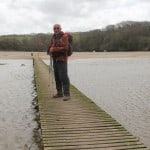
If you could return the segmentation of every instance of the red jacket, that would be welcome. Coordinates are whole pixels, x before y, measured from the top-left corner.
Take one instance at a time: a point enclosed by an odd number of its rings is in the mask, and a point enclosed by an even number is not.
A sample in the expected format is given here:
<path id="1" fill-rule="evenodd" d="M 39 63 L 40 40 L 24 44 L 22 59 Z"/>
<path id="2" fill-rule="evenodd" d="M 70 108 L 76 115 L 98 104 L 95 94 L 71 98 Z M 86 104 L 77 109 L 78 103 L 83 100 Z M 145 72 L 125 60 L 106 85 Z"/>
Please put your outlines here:
<path id="1" fill-rule="evenodd" d="M 68 58 L 67 54 L 68 46 L 68 37 L 64 34 L 65 33 L 61 31 L 59 34 L 53 34 L 50 45 L 49 52 L 51 47 L 52 49 L 53 47 L 53 50 L 51 54 L 50 55 L 52 56 L 53 60 L 60 61 L 67 61 L 67 56 Z"/>

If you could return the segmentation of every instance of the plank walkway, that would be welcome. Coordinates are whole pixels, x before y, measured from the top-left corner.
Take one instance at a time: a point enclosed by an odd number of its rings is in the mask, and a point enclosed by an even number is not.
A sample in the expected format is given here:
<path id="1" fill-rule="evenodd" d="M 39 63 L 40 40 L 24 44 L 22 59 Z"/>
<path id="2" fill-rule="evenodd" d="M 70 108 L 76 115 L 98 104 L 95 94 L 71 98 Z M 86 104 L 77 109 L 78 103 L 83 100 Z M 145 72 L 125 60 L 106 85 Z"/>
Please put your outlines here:
<path id="1" fill-rule="evenodd" d="M 132 149 L 143 150 L 148 150 L 139 140 L 132 135 L 122 126 L 114 119 L 104 111 L 98 107 L 89 99 L 79 91 L 75 87 L 71 86 L 71 100 L 67 101 L 63 101 L 62 98 L 56 99 L 51 98 L 51 95 L 55 92 L 52 81 L 53 77 L 49 75 L 49 70 L 47 65 L 43 63 L 43 61 L 37 58 L 34 58 L 34 64 L 36 84 L 38 95 L 38 101 L 40 117 L 40 122 L 42 131 L 42 135 L 44 150 L 128 150 Z"/>

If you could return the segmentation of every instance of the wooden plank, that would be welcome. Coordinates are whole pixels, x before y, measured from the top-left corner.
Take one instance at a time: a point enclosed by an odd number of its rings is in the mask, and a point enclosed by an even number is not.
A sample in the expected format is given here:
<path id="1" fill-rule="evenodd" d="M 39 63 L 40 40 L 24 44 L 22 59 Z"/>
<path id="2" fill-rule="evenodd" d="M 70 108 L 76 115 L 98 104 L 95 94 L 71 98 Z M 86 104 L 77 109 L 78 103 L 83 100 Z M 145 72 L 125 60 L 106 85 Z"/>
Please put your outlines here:
<path id="1" fill-rule="evenodd" d="M 50 81 L 49 76 L 48 68 L 40 59 L 35 59 L 34 62 L 37 89 L 38 93 L 38 102 L 40 117 L 40 123 L 42 131 L 42 135 L 44 147 L 44 150 L 104 150 L 128 150 L 132 149 L 143 150 L 148 149 L 136 138 L 132 135 L 121 125 L 114 119 L 103 110 L 95 105 L 94 103 L 74 87 L 71 87 L 71 95 L 72 97 L 70 101 L 65 102 L 60 98 L 56 100 L 56 99 L 51 98 L 50 93 L 56 92 L 54 87 L 50 87 L 48 81 Z"/>

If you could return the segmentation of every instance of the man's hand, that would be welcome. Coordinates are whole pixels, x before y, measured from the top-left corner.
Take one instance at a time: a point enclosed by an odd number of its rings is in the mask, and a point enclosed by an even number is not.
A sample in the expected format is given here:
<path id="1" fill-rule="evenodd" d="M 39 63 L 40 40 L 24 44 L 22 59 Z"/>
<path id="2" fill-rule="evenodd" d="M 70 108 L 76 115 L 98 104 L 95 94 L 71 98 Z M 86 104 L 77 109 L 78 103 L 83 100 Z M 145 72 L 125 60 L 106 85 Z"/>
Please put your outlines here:
<path id="1" fill-rule="evenodd" d="M 52 48 L 50 48 L 50 53 L 52 53 L 54 49 Z"/>

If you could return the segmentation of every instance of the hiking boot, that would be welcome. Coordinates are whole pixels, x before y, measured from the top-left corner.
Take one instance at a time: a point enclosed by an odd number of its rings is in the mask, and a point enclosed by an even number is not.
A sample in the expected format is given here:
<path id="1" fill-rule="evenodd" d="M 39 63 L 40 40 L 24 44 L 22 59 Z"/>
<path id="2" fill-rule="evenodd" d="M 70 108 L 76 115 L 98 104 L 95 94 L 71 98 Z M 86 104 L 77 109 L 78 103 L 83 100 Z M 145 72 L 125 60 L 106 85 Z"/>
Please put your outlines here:
<path id="1" fill-rule="evenodd" d="M 69 96 L 64 96 L 63 101 L 67 101 L 71 99 L 71 97 Z"/>
<path id="2" fill-rule="evenodd" d="M 62 94 L 58 94 L 58 93 L 52 97 L 55 98 L 59 98 L 64 96 Z"/>

